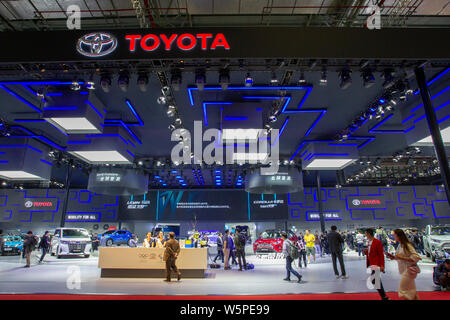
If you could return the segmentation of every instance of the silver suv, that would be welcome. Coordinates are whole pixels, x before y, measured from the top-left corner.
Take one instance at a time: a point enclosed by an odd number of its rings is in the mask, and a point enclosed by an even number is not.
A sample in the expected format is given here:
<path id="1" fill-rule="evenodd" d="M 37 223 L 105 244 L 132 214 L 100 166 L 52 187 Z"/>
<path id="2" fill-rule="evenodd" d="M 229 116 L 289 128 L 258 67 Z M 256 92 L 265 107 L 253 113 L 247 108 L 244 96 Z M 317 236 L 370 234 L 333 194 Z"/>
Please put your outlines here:
<path id="1" fill-rule="evenodd" d="M 444 251 L 450 251 L 450 225 L 439 225 L 437 226 L 427 225 L 424 237 L 423 235 L 424 246 L 425 252 L 427 256 L 432 258 L 433 261 L 435 261 L 437 255 Z"/>

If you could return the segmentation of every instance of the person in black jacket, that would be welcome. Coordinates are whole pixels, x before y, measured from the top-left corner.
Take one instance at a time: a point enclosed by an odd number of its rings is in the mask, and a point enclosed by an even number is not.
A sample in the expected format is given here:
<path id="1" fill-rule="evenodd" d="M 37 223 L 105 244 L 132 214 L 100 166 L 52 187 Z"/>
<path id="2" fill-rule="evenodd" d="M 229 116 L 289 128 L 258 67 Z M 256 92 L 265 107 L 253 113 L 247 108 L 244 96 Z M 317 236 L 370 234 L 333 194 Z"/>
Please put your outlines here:
<path id="1" fill-rule="evenodd" d="M 45 232 L 40 241 L 39 246 L 38 248 L 41 249 L 42 254 L 39 260 L 39 263 L 42 263 L 45 256 L 49 250 L 50 246 L 50 244 L 49 231 L 45 231 Z"/>
<path id="2" fill-rule="evenodd" d="M 343 248 L 344 240 L 340 234 L 336 232 L 337 228 L 336 226 L 332 226 L 330 231 L 327 236 L 328 240 L 329 248 L 332 256 L 333 268 L 337 279 L 341 278 L 346 279 L 350 278 L 346 275 L 345 267 L 343 259 Z M 341 269 L 342 276 L 340 276 L 338 271 L 336 261 L 338 258 Z"/>
<path id="3" fill-rule="evenodd" d="M 447 290 L 450 288 L 450 259 L 446 259 L 443 263 L 439 264 L 439 265 L 436 271 L 437 275 L 437 277 L 439 280 L 441 288 L 442 291 Z"/>

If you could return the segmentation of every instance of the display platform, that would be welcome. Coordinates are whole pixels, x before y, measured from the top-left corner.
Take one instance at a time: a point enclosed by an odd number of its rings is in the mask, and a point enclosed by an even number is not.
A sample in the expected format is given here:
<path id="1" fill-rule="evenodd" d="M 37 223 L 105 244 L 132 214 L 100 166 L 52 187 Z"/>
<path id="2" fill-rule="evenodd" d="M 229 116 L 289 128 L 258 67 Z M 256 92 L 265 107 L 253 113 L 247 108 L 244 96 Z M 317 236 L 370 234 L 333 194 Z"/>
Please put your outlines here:
<path id="1" fill-rule="evenodd" d="M 161 278 L 165 277 L 165 263 L 163 260 L 164 248 L 140 248 L 118 247 L 101 247 L 99 253 L 98 266 L 101 270 L 101 278 Z M 183 278 L 204 278 L 207 267 L 207 248 L 182 248 L 176 262 L 178 269 L 181 271 Z M 177 277 L 174 273 L 173 278 Z"/>

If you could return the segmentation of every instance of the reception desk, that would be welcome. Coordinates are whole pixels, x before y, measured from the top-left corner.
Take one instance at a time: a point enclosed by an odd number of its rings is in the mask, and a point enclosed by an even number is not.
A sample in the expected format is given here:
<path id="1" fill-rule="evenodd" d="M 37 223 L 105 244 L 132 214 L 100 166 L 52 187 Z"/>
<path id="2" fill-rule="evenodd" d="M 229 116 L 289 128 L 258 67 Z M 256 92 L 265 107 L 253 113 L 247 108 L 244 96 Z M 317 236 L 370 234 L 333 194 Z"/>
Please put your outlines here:
<path id="1" fill-rule="evenodd" d="M 162 259 L 165 248 L 140 248 L 118 247 L 100 247 L 99 254 L 98 267 L 101 268 L 101 277 L 126 278 L 165 278 L 165 263 Z M 207 267 L 207 248 L 181 248 L 176 264 L 181 273 L 183 278 L 204 278 Z M 172 276 L 176 279 L 176 274 Z"/>

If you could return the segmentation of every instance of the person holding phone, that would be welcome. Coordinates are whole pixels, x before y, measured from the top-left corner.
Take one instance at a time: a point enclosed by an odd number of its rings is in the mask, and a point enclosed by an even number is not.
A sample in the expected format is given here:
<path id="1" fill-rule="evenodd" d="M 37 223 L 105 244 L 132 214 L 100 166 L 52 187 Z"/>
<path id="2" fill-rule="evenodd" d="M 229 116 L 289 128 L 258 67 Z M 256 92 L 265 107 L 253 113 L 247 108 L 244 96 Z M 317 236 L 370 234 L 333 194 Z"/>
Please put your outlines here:
<path id="1" fill-rule="evenodd" d="M 417 266 L 417 262 L 421 260 L 421 258 L 415 250 L 413 245 L 411 244 L 403 230 L 399 229 L 394 229 L 394 238 L 399 244 L 395 255 L 388 253 L 385 254 L 389 259 L 398 261 L 398 269 L 401 276 L 398 292 L 399 297 L 405 300 L 419 300 L 416 289 L 415 279 L 420 272 L 420 268 Z"/>

